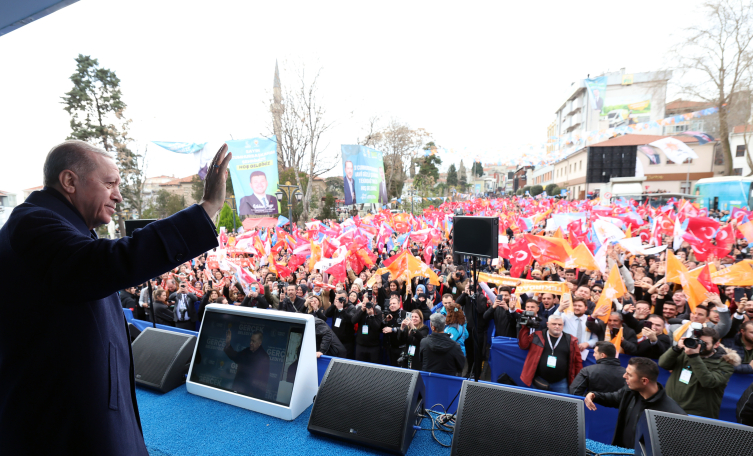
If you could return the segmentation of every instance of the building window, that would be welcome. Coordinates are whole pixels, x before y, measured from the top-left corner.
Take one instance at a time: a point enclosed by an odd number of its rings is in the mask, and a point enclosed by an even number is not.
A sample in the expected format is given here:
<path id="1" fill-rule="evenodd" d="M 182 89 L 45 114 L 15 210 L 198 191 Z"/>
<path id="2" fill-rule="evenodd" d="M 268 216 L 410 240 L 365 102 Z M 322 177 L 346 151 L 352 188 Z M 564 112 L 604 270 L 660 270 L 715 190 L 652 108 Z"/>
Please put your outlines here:
<path id="1" fill-rule="evenodd" d="M 583 162 L 583 160 L 580 161 L 580 165 L 579 169 L 582 170 Z"/>
<path id="2" fill-rule="evenodd" d="M 690 194 L 690 189 L 691 187 L 690 182 L 684 181 L 680 183 L 680 191 L 681 193 Z"/>
<path id="3" fill-rule="evenodd" d="M 742 168 L 734 168 L 733 171 L 733 175 L 741 176 L 742 174 Z"/>
<path id="4" fill-rule="evenodd" d="M 736 149 L 736 157 L 745 157 L 746 147 L 745 145 L 738 145 Z"/>
<path id="5" fill-rule="evenodd" d="M 666 164 L 669 165 L 675 164 L 675 162 L 674 162 L 668 158 L 667 157 Z"/>
<path id="6" fill-rule="evenodd" d="M 685 160 L 684 159 L 683 164 L 691 164 L 693 163 L 693 159 L 691 158 L 689 158 Z"/>

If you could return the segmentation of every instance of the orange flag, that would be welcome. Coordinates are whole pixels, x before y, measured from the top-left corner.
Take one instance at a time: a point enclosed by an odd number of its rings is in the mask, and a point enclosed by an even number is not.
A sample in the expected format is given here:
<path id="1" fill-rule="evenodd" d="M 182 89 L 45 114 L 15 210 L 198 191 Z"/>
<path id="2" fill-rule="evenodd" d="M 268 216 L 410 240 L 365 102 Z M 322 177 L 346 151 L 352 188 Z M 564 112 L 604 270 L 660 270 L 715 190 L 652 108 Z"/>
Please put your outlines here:
<path id="1" fill-rule="evenodd" d="M 424 262 L 410 254 L 407 250 L 404 250 L 396 256 L 389 266 L 377 270 L 375 274 L 380 275 L 389 272 L 396 279 L 401 278 L 409 280 L 416 276 L 421 277 L 428 277 L 430 284 L 439 285 L 439 281 L 438 277 Z"/>
<path id="2" fill-rule="evenodd" d="M 582 268 L 588 270 L 599 270 L 599 266 L 597 264 L 593 255 L 585 244 L 581 243 L 573 249 L 567 262 L 565 262 L 564 267 L 569 268 Z"/>
<path id="3" fill-rule="evenodd" d="M 623 328 L 621 327 L 618 332 L 616 336 L 611 340 L 616 349 L 616 355 L 615 357 L 619 358 L 619 353 L 621 353 L 621 344 L 623 336 Z M 606 331 L 609 331 L 608 327 Z"/>
<path id="4" fill-rule="evenodd" d="M 746 239 L 749 242 L 753 242 L 753 221 L 749 221 L 749 222 L 742 224 L 741 224 L 737 226 L 740 231 Z"/>
<path id="5" fill-rule="evenodd" d="M 322 256 L 322 245 L 311 241 L 311 254 L 308 267 L 310 272 L 314 270 L 316 263 L 321 260 Z"/>
<path id="6" fill-rule="evenodd" d="M 560 227 L 558 227 L 556 231 L 553 233 L 552 237 L 562 239 L 564 239 L 564 236 Z"/>
<path id="7" fill-rule="evenodd" d="M 627 291 L 620 275 L 618 265 L 614 265 L 611 270 L 607 281 L 600 296 L 599 300 L 595 306 L 594 311 L 602 307 L 607 307 L 611 309 L 612 305 L 612 299 L 616 299 L 623 296 Z M 609 311 L 608 313 L 600 317 L 599 318 L 606 323 L 609 317 Z"/>
<path id="8" fill-rule="evenodd" d="M 567 243 L 562 239 L 525 234 L 525 239 L 532 256 L 542 264 L 549 263 L 555 261 L 565 263 L 569 257 L 569 255 L 564 245 L 562 245 Z"/>
<path id="9" fill-rule="evenodd" d="M 747 286 L 753 286 L 753 260 L 743 260 L 728 268 L 726 268 L 716 271 L 711 271 L 711 282 L 718 285 L 733 285 L 742 287 Z"/>
<path id="10" fill-rule="evenodd" d="M 668 251 L 666 272 L 667 282 L 678 283 L 682 285 L 683 291 L 687 297 L 689 307 L 693 311 L 695 307 L 703 302 L 706 298 L 707 289 L 699 282 L 698 278 L 692 276 L 687 269 L 675 256 L 672 251 Z M 708 274 L 708 269 L 705 273 Z M 703 272 L 702 270 L 699 277 Z"/>

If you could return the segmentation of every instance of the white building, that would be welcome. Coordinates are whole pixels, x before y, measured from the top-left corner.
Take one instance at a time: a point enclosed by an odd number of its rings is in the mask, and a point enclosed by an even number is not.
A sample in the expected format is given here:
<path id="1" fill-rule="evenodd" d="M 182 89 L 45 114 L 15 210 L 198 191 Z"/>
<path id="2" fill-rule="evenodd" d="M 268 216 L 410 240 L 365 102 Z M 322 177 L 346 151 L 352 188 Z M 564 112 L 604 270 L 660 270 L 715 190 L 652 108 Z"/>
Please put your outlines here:
<path id="1" fill-rule="evenodd" d="M 9 192 L 0 190 L 0 227 L 2 227 L 9 217 L 13 209 L 17 204 L 17 194 Z"/>
<path id="2" fill-rule="evenodd" d="M 741 125 L 733 128 L 730 134 L 730 146 L 733 158 L 733 175 L 747 176 L 751 173 L 751 169 L 747 161 L 746 139 L 749 144 L 753 146 L 753 125 Z"/>

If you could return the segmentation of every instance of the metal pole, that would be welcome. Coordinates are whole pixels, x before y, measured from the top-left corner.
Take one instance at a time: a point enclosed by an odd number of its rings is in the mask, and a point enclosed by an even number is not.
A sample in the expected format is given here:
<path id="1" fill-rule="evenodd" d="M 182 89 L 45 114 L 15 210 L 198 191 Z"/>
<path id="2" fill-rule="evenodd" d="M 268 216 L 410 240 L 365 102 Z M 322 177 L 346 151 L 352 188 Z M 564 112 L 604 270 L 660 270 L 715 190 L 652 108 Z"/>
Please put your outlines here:
<path id="1" fill-rule="evenodd" d="M 289 195 L 288 197 L 289 201 L 288 205 L 289 213 L 289 231 L 292 235 L 292 210 L 293 206 L 290 199 L 292 195 Z"/>
<path id="2" fill-rule="evenodd" d="M 687 178 L 686 178 L 688 186 L 687 189 L 687 193 L 689 194 L 691 193 L 690 184 L 689 173 L 690 169 L 691 159 L 689 158 L 687 159 L 688 161 Z"/>

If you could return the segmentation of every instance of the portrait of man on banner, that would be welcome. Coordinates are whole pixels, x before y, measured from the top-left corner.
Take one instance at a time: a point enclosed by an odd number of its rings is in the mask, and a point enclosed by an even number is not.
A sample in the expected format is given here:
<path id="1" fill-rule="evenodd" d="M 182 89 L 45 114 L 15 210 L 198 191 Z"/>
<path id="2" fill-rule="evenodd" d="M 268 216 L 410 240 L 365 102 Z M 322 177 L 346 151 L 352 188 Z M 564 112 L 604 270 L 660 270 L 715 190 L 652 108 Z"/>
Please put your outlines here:
<path id="1" fill-rule="evenodd" d="M 239 210 L 239 215 L 262 215 L 277 216 L 279 212 L 278 209 L 278 202 L 275 196 L 267 194 L 268 183 L 266 175 L 263 171 L 253 171 L 250 177 L 250 184 L 253 191 L 252 195 L 242 197 L 240 201 Z"/>
<path id="2" fill-rule="evenodd" d="M 357 204 L 355 188 L 354 169 L 353 161 L 347 160 L 344 164 L 344 185 L 345 205 Z"/>
<path id="3" fill-rule="evenodd" d="M 595 110 L 601 111 L 604 105 L 604 97 L 606 93 L 607 83 L 607 76 L 601 76 L 601 77 L 590 79 L 585 79 L 585 84 L 589 91 L 590 91 L 592 107 Z"/>

